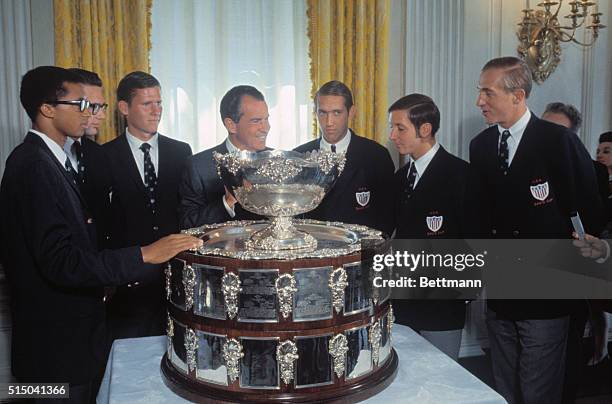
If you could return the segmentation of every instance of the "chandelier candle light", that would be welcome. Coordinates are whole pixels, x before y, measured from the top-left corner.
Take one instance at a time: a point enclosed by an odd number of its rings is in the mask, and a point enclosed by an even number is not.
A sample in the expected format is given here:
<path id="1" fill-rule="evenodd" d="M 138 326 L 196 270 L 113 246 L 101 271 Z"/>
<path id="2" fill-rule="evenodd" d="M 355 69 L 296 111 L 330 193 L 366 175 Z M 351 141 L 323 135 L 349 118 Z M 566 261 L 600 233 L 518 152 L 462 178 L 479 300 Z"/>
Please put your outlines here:
<path id="1" fill-rule="evenodd" d="M 600 29 L 606 28 L 601 23 L 597 3 L 589 0 L 574 0 L 567 3 L 571 6 L 570 13 L 564 17 L 569 25 L 562 25 L 557 17 L 564 1 L 544 0 L 536 5 L 542 9 L 532 10 L 527 0 L 527 8 L 522 10 L 523 15 L 517 33 L 519 41 L 518 53 L 527 63 L 532 71 L 534 80 L 539 83 L 544 82 L 556 68 L 560 61 L 561 49 L 560 42 L 572 42 L 585 47 L 589 47 L 593 45 L 598 37 Z M 590 39 L 580 41 L 576 38 L 577 30 L 582 27 L 592 32 Z M 591 23 L 588 25 L 589 15 L 591 16 Z"/>

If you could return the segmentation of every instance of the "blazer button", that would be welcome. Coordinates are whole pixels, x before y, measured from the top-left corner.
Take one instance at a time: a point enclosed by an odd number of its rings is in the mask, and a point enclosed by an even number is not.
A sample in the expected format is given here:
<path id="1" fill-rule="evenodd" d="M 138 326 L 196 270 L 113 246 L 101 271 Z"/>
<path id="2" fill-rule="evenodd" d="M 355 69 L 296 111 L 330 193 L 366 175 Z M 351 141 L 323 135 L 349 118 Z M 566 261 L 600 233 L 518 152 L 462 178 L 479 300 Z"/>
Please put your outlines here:
<path id="1" fill-rule="evenodd" d="M 496 229 L 492 229 L 491 233 L 493 234 L 491 235 L 496 235 L 497 233 Z"/>
<path id="2" fill-rule="evenodd" d="M 93 219 L 92 218 L 88 218 L 87 220 L 87 224 L 92 224 L 93 223 Z"/>
<path id="3" fill-rule="evenodd" d="M 132 286 L 132 284 L 128 283 L 127 286 L 129 288 L 133 287 Z"/>
<path id="4" fill-rule="evenodd" d="M 159 227 L 157 226 L 153 226 L 153 230 L 156 231 L 160 230 L 159 229 Z"/>
<path id="5" fill-rule="evenodd" d="M 517 236 L 519 235 L 519 231 L 517 230 L 515 230 L 512 232 L 513 236 Z"/>

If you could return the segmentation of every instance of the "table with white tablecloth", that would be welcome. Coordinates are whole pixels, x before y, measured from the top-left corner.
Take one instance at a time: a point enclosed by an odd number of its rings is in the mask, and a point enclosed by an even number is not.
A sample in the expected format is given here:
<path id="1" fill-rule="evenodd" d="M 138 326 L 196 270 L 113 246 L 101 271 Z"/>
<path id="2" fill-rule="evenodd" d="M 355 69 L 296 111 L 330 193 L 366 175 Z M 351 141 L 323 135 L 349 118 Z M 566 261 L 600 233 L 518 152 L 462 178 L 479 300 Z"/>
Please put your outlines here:
<path id="1" fill-rule="evenodd" d="M 364 402 L 368 403 L 459 403 L 505 403 L 504 399 L 488 386 L 440 351 L 408 327 L 394 324 L 393 331 L 393 345 L 399 357 L 399 365 L 397 375 L 393 383 L 380 393 Z M 166 336 L 151 337 L 117 340 L 113 344 L 102 383 L 97 398 L 98 403 L 181 403 L 188 402 L 175 394 L 164 384 L 160 371 L 160 362 L 166 348 Z"/>

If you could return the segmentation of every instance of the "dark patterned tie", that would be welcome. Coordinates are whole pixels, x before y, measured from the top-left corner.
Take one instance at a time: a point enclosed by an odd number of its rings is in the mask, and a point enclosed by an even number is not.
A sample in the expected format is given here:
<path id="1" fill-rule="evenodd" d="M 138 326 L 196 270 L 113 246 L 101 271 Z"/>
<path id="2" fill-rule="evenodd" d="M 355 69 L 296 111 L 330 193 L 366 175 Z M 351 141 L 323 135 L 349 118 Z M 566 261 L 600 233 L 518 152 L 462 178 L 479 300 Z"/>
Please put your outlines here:
<path id="1" fill-rule="evenodd" d="M 336 145 L 331 145 L 331 149 L 332 153 L 336 153 Z"/>
<path id="2" fill-rule="evenodd" d="M 412 162 L 406 178 L 407 182 L 406 181 L 406 186 L 404 190 L 404 200 L 407 201 L 411 196 L 413 192 L 416 180 L 417 175 L 417 171 L 414 162 Z"/>
<path id="3" fill-rule="evenodd" d="M 77 171 L 79 183 L 84 184 L 85 182 L 85 168 L 83 154 L 81 142 L 75 141 L 72 146 L 73 152 L 76 158 L 77 162 Z"/>
<path id="4" fill-rule="evenodd" d="M 67 155 L 65 162 L 65 168 L 66 170 L 70 175 L 75 185 L 77 185 L 80 181 L 77 173 L 74 169 L 69 157 Z"/>
<path id="5" fill-rule="evenodd" d="M 150 155 L 150 150 L 151 146 L 147 143 L 143 143 L 140 147 L 140 150 L 142 150 L 144 155 L 144 183 L 148 197 L 148 201 L 147 205 L 155 214 L 156 208 L 156 194 L 157 178 L 155 168 L 152 162 Z"/>
<path id="6" fill-rule="evenodd" d="M 499 153 L 498 158 L 500 170 L 506 175 L 509 167 L 509 157 L 508 138 L 510 137 L 510 133 L 508 130 L 504 130 L 504 131 L 501 135 L 501 139 L 499 147 Z"/>

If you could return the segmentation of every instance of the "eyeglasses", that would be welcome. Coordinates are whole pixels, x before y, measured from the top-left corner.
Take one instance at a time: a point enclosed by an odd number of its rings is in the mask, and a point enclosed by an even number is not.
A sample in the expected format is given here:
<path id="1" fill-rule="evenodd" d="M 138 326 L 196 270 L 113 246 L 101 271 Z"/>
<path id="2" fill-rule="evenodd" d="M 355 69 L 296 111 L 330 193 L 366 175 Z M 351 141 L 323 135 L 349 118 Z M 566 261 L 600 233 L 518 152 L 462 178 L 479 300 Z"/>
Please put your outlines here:
<path id="1" fill-rule="evenodd" d="M 101 103 L 90 103 L 89 108 L 91 108 L 92 112 L 92 115 L 96 115 L 99 111 L 106 111 L 107 107 L 108 109 L 108 104 L 104 103 L 100 104 Z"/>
<path id="2" fill-rule="evenodd" d="M 82 112 L 86 110 L 86 109 L 90 107 L 90 101 L 85 98 L 81 98 L 77 100 L 50 101 L 45 102 L 48 104 L 55 105 L 59 104 L 66 105 L 78 105 L 79 107 L 80 112 Z"/>

